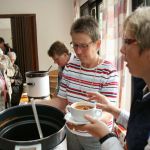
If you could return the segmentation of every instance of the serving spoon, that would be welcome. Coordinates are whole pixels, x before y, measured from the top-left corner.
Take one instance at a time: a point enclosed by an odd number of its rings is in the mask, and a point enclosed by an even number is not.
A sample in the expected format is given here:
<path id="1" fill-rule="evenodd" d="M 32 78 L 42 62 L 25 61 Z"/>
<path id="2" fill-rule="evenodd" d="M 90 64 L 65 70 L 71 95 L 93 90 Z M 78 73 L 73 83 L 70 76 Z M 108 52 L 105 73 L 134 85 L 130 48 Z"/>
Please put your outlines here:
<path id="1" fill-rule="evenodd" d="M 41 129 L 41 125 L 40 124 L 38 115 L 36 107 L 35 102 L 33 98 L 29 99 L 31 100 L 31 103 L 34 116 L 36 124 L 38 131 L 40 139 L 44 138 L 43 137 L 43 134 Z"/>

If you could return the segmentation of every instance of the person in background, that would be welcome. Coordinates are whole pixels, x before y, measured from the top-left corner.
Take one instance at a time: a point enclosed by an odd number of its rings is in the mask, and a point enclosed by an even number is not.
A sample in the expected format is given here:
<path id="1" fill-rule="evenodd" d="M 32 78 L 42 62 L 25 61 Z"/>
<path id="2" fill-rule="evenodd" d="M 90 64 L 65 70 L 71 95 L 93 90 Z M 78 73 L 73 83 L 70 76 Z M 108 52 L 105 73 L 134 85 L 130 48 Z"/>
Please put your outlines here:
<path id="1" fill-rule="evenodd" d="M 66 46 L 65 45 L 65 44 L 59 41 L 55 41 L 50 47 L 48 51 L 49 58 L 50 56 L 53 60 L 55 64 L 56 63 L 58 66 L 59 67 L 58 72 L 58 82 L 57 86 L 56 93 L 58 93 L 61 79 L 62 77 L 62 73 L 66 64 L 72 61 L 75 56 L 75 54 L 74 53 L 70 53 Z"/>
<path id="2" fill-rule="evenodd" d="M 23 80 L 19 67 L 15 64 L 16 58 L 16 53 L 14 52 L 8 52 L 8 54 L 7 54 L 11 61 L 15 70 L 15 71 L 14 75 L 10 78 L 12 90 L 11 101 L 11 106 L 14 106 L 19 105 L 20 100 L 23 88 Z"/>
<path id="3" fill-rule="evenodd" d="M 12 91 L 11 85 L 10 78 L 11 77 L 13 76 L 15 71 L 14 70 L 13 66 L 8 56 L 3 54 L 3 51 L 0 47 L 0 111 L 1 111 L 9 107 L 10 107 L 10 103 Z"/>
<path id="4" fill-rule="evenodd" d="M 150 90 L 150 41 L 149 43 L 150 35 L 150 16 L 149 18 L 150 11 L 150 7 L 143 7 L 141 8 L 137 8 L 131 15 L 127 17 L 124 23 L 123 34 L 123 44 L 121 50 L 124 59 L 127 63 L 126 67 L 127 66 L 131 74 L 136 77 L 142 78 L 145 82 L 148 88 Z M 97 100 L 98 104 L 96 106 L 112 114 L 115 118 L 117 123 L 121 124 L 127 129 L 127 133 L 126 138 L 128 150 L 145 150 L 150 150 L 150 93 L 148 89 L 148 92 L 140 99 L 136 99 L 132 105 L 130 112 L 130 115 L 125 111 L 113 106 L 109 101 L 109 98 L 99 93 L 92 92 L 87 94 L 90 100 L 92 99 Z M 94 136 L 101 139 L 100 140 L 103 150 L 121 150 L 122 148 L 119 143 L 119 142 L 110 132 L 107 126 L 102 122 L 96 120 L 89 116 L 84 117 L 92 123 L 82 126 L 75 128 L 82 130 L 86 130 Z"/>
<path id="5" fill-rule="evenodd" d="M 71 47 L 74 49 L 76 56 L 72 61 L 65 66 L 63 73 L 59 90 L 57 97 L 52 98 L 50 101 L 36 101 L 39 103 L 50 105 L 55 107 L 59 109 L 65 113 L 66 106 L 69 104 L 87 99 L 86 92 L 93 90 L 96 92 L 103 93 L 106 97 L 110 97 L 109 101 L 115 105 L 116 103 L 118 92 L 118 74 L 115 67 L 110 61 L 104 60 L 99 56 L 98 51 L 100 47 L 101 42 L 100 41 L 100 37 L 98 25 L 97 21 L 91 16 L 85 16 L 87 17 L 82 17 L 76 20 L 72 25 L 70 33 L 72 38 Z M 67 141 L 68 150 L 100 150 L 100 144 L 98 139 L 90 136 L 89 137 L 77 135 L 72 132 L 73 128 L 68 124 L 66 125 Z M 113 119 L 112 115 L 104 111 L 100 119 L 107 124 L 111 129 L 113 125 Z"/>
<path id="6" fill-rule="evenodd" d="M 10 51 L 13 51 L 12 48 L 11 49 L 9 45 L 5 43 L 5 41 L 1 36 L 0 38 L 0 47 L 5 55 L 8 55 L 6 54 Z"/>

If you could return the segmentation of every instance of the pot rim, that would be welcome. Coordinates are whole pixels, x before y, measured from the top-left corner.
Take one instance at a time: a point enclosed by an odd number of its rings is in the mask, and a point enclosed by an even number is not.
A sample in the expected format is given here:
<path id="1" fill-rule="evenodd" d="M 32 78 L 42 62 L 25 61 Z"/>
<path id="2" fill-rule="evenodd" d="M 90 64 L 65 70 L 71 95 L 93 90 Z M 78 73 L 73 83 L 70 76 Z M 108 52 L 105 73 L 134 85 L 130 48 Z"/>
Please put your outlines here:
<path id="1" fill-rule="evenodd" d="M 56 132 L 40 139 L 41 138 L 37 139 L 28 141 L 23 141 L 11 140 L 0 136 L 0 141 L 9 142 L 13 143 L 14 144 L 32 144 L 32 145 L 43 141 L 44 140 L 48 141 L 49 139 L 59 134 L 63 133 L 63 137 L 60 138 L 64 138 L 66 136 L 65 131 L 65 125 L 66 121 L 64 120 L 65 121 L 61 128 Z M 12 107 L 5 110 L 1 112 L 0 111 L 0 115 L 3 115 L 8 112 L 11 111 L 16 108 L 16 109 L 18 108 L 23 109 L 23 107 L 31 107 L 31 104 L 27 104 L 25 105 L 21 105 Z M 60 110 L 54 107 L 42 104 L 37 104 L 36 103 L 37 107 L 42 107 L 49 108 L 47 107 L 57 110 L 57 112 L 63 113 L 60 111 Z"/>
<path id="2" fill-rule="evenodd" d="M 43 77 L 48 75 L 49 77 L 49 72 L 47 71 L 29 71 L 25 73 L 26 77 L 32 78 L 35 77 Z"/>
<path id="3" fill-rule="evenodd" d="M 35 144 L 33 142 L 37 143 L 38 142 L 43 141 L 45 138 L 45 140 L 50 138 L 50 137 L 54 136 L 59 133 L 63 130 L 64 130 L 65 126 L 65 124 L 61 129 L 57 131 L 57 132 L 50 135 L 42 138 L 40 139 L 41 138 L 34 140 L 27 141 L 23 141 L 11 140 L 6 138 L 0 137 L 1 140 L 8 142 L 8 141 L 13 143 L 20 144 L 31 144 L 29 143 Z M 65 138 L 65 133 L 64 136 Z"/>

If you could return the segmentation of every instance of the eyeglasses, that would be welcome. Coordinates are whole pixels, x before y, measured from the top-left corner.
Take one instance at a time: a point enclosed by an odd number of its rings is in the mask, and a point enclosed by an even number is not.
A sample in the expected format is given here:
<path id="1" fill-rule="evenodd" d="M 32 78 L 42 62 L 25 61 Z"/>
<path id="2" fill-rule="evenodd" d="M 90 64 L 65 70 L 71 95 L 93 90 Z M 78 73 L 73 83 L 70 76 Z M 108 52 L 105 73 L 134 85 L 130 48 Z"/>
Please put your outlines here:
<path id="1" fill-rule="evenodd" d="M 90 42 L 86 44 L 76 44 L 72 42 L 70 42 L 70 46 L 74 49 L 78 49 L 78 48 L 82 49 L 86 49 L 90 46 L 89 45 L 93 43 L 93 41 Z"/>
<path id="2" fill-rule="evenodd" d="M 123 39 L 123 44 L 125 44 L 129 45 L 137 41 L 136 39 L 129 39 L 125 38 L 127 39 Z"/>

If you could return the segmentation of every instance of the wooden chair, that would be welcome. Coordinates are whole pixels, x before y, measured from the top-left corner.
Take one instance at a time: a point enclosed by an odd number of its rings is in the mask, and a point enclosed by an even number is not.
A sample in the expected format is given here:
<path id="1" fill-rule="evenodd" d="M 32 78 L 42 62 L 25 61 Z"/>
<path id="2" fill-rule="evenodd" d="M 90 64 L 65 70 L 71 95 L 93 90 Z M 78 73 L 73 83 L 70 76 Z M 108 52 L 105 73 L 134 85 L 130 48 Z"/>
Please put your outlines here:
<path id="1" fill-rule="evenodd" d="M 51 70 L 49 74 L 50 80 L 50 95 L 51 97 L 55 96 L 56 92 L 57 83 L 58 77 L 58 70 L 52 70 L 52 72 Z"/>

